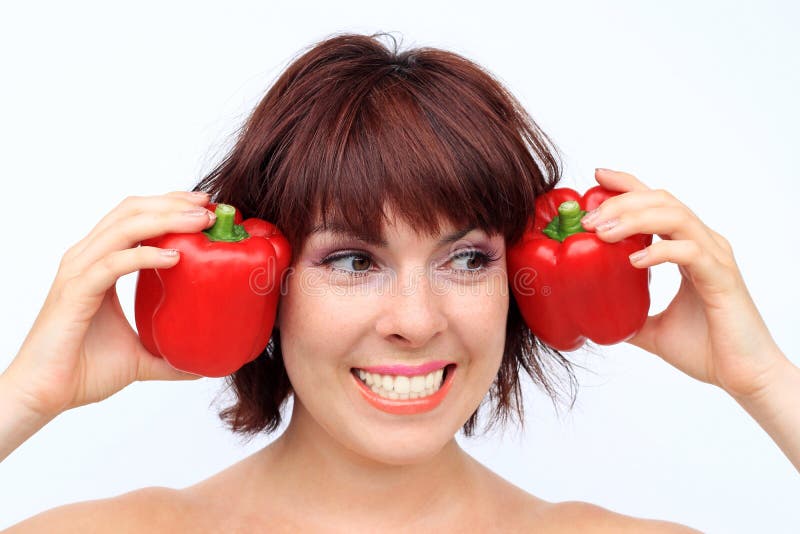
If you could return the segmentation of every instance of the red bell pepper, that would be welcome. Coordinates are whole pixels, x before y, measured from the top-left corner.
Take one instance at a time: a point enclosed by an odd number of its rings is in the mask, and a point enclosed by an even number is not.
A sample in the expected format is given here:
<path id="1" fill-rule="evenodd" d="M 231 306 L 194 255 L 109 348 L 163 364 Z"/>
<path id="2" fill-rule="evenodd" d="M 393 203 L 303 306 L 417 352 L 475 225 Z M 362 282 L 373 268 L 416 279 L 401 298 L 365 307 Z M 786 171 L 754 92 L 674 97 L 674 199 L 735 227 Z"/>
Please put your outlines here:
<path id="1" fill-rule="evenodd" d="M 603 242 L 594 232 L 585 230 L 580 223 L 580 219 L 607 199 L 620 194 L 597 186 L 588 190 L 583 196 L 569 188 L 554 189 L 536 199 L 534 215 L 520 242 L 507 251 L 508 273 L 512 291 L 526 324 L 541 341 L 558 350 L 569 351 L 578 349 L 589 339 L 601 345 L 609 345 L 630 339 L 644 325 L 650 306 L 649 284 L 650 269 L 637 269 L 630 264 L 628 255 L 651 245 L 652 234 L 636 234 L 616 243 Z"/>
<path id="2" fill-rule="evenodd" d="M 217 216 L 214 226 L 202 232 L 168 234 L 144 241 L 143 245 L 180 250 L 179 262 L 168 269 L 143 269 L 138 274 L 135 302 L 135 319 L 140 340 L 148 351 L 167 360 L 176 369 L 207 377 L 221 377 L 232 373 L 259 355 L 270 340 L 276 314 L 282 276 L 290 264 L 291 252 L 289 243 L 275 226 L 261 219 L 251 218 L 236 224 L 242 218 L 233 206 L 210 204 Z"/>

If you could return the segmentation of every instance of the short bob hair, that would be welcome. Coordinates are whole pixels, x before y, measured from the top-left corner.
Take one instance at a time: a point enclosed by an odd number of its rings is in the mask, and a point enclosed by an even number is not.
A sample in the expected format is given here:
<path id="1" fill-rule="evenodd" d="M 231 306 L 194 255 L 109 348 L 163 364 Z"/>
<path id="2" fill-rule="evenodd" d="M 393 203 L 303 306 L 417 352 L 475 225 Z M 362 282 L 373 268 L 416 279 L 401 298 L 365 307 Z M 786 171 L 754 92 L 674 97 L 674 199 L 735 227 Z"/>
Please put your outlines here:
<path id="1" fill-rule="evenodd" d="M 194 189 L 208 191 L 214 201 L 235 204 L 245 217 L 258 217 L 274 223 L 285 234 L 295 252 L 300 250 L 320 213 L 324 224 L 330 217 L 358 235 L 380 238 L 385 203 L 420 233 L 435 235 L 439 232 L 437 214 L 457 227 L 475 226 L 489 233 L 503 233 L 508 246 L 520 240 L 537 196 L 553 188 L 560 178 L 561 164 L 557 149 L 512 95 L 482 67 L 455 53 L 428 47 L 399 51 L 395 37 L 382 33 L 370 35 L 337 34 L 310 47 L 283 72 L 239 130 L 235 144 L 222 162 L 200 181 Z M 493 406 L 486 429 L 513 416 L 523 425 L 523 407 L 519 373 L 523 370 L 555 401 L 559 395 L 546 371 L 555 364 L 567 372 L 573 407 L 577 382 L 570 362 L 557 351 L 541 343 L 525 325 L 514 299 L 510 299 L 502 364 L 487 397 Z M 264 353 L 225 379 L 228 388 L 233 388 L 237 401 L 218 414 L 233 432 L 249 437 L 276 430 L 282 421 L 281 410 L 293 390 L 283 363 L 279 330 L 275 329 Z M 464 435 L 473 436 L 480 405 L 463 426 Z M 380 41 L 386 35 L 394 42 L 392 50 Z"/>

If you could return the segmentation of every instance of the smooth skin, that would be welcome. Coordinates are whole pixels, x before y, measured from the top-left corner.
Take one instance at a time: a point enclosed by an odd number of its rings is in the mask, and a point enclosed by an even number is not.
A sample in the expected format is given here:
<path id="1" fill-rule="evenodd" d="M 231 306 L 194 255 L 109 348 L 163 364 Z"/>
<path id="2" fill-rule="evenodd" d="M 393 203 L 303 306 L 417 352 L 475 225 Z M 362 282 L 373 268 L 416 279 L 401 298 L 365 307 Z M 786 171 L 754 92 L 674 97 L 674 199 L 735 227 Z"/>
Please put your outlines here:
<path id="1" fill-rule="evenodd" d="M 84 239 L 67 252 L 42 310 L 15 360 L 0 377 L 0 404 L 20 407 L 12 413 L 0 414 L 0 460 L 46 423 L 67 409 L 102 400 L 136 380 L 175 380 L 198 378 L 172 369 L 165 362 L 146 353 L 123 316 L 113 287 L 118 277 L 145 267 L 167 267 L 177 261 L 147 247 L 131 248 L 144 239 L 172 231 L 198 231 L 212 224 L 208 216 L 189 216 L 181 212 L 204 205 L 208 199 L 178 192 L 158 197 L 128 199 L 115 209 Z M 728 391 L 765 429 L 797 467 L 800 463 L 800 402 L 800 372 L 777 348 L 748 293 L 726 240 L 704 225 L 690 210 L 664 191 L 649 189 L 630 174 L 598 170 L 596 180 L 607 188 L 626 193 L 603 202 L 592 224 L 618 219 L 615 228 L 598 230 L 599 237 L 612 243 L 634 233 L 656 233 L 663 239 L 648 247 L 647 257 L 635 266 L 646 267 L 669 261 L 678 264 L 684 279 L 676 296 L 665 312 L 649 318 L 642 331 L 629 342 L 658 355 L 687 374 Z M 199 527 L 200 531 L 223 528 L 227 531 L 264 527 L 270 500 L 279 492 L 282 480 L 262 481 L 259 495 L 251 495 L 253 508 L 242 507 L 235 518 L 209 505 L 221 496 L 247 482 L 254 466 L 266 464 L 281 452 L 279 446 L 257 453 L 196 486 L 182 490 L 147 488 L 117 497 L 56 508 L 14 526 L 9 532 L 47 531 L 59 524 L 60 531 L 117 531 L 124 525 L 132 531 Z M 498 513 L 495 518 L 517 517 L 519 522 L 503 525 L 513 530 L 620 532 L 692 532 L 679 524 L 628 517 L 584 502 L 549 503 L 517 489 L 476 463 L 464 467 L 465 474 L 486 484 L 491 496 L 485 509 Z M 298 502 L 298 513 L 307 503 Z"/>

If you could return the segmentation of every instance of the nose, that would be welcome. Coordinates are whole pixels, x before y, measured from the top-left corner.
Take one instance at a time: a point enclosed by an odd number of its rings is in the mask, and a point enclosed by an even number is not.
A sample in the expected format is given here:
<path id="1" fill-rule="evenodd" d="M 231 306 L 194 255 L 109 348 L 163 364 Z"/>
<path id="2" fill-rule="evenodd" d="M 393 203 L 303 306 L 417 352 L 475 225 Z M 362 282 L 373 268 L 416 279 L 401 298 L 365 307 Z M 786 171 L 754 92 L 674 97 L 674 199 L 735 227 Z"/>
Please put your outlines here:
<path id="1" fill-rule="evenodd" d="M 431 285 L 429 278 L 424 271 L 415 270 L 407 275 L 399 276 L 394 280 L 402 280 L 406 283 L 392 283 L 390 288 L 382 297 L 385 301 L 376 324 L 376 330 L 383 338 L 407 348 L 420 348 L 448 327 L 447 317 L 442 310 L 442 297 L 438 296 Z"/>

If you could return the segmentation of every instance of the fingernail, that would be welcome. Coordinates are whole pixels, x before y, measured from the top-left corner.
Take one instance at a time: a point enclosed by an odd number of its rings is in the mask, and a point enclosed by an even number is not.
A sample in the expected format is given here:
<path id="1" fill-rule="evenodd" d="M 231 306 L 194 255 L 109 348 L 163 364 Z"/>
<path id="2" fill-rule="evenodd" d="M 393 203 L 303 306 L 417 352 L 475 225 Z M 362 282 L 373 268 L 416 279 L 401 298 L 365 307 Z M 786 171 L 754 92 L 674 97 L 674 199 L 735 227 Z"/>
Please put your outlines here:
<path id="1" fill-rule="evenodd" d="M 619 223 L 618 219 L 612 219 L 600 223 L 596 225 L 596 231 L 607 231 L 615 227 Z"/>
<path id="2" fill-rule="evenodd" d="M 208 209 L 202 208 L 193 208 L 195 209 L 186 210 L 182 213 L 185 215 L 194 217 L 206 215 L 210 213 Z"/>
<path id="3" fill-rule="evenodd" d="M 590 224 L 595 222 L 598 216 L 599 212 L 599 208 L 595 208 L 584 215 L 585 216 L 581 219 L 581 223 L 586 224 Z"/>
<path id="4" fill-rule="evenodd" d="M 643 259 L 647 254 L 647 249 L 643 249 L 634 253 L 629 256 L 631 263 L 635 263 Z"/>
<path id="5" fill-rule="evenodd" d="M 595 168 L 596 172 L 616 172 L 610 169 L 602 168 Z"/>
<path id="6" fill-rule="evenodd" d="M 176 249 L 160 249 L 159 253 L 164 256 L 170 257 L 174 257 L 179 255 L 179 251 Z"/>
<path id="7" fill-rule="evenodd" d="M 191 194 L 199 198 L 204 198 L 209 196 L 209 193 L 201 191 L 195 191 L 191 192 Z"/>

